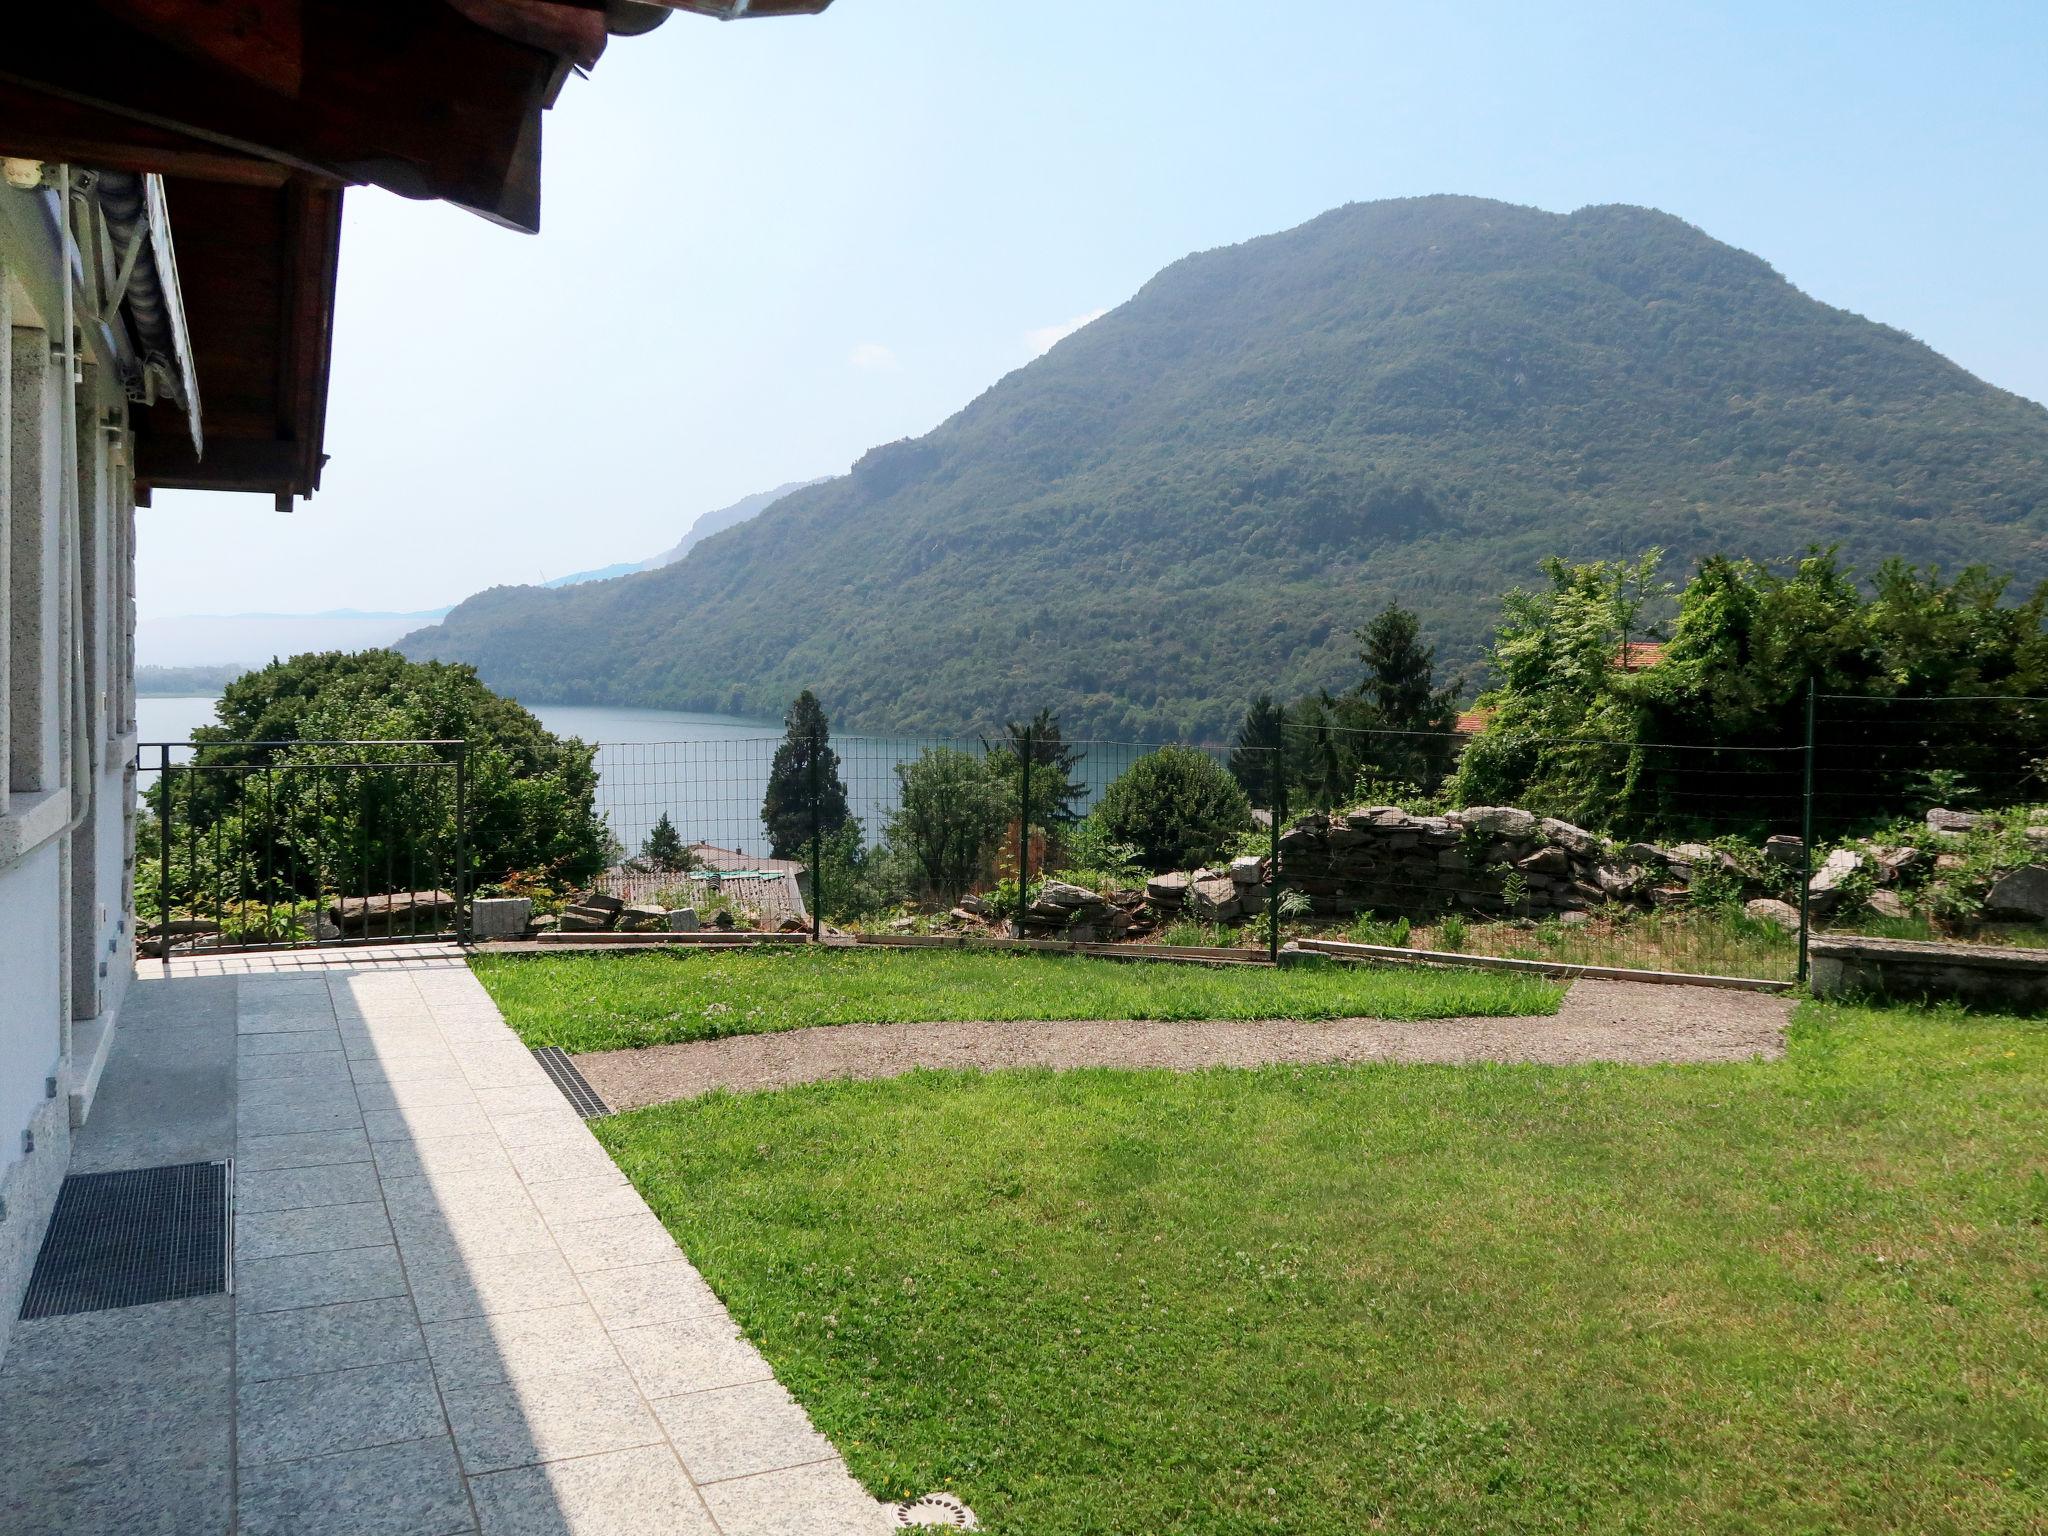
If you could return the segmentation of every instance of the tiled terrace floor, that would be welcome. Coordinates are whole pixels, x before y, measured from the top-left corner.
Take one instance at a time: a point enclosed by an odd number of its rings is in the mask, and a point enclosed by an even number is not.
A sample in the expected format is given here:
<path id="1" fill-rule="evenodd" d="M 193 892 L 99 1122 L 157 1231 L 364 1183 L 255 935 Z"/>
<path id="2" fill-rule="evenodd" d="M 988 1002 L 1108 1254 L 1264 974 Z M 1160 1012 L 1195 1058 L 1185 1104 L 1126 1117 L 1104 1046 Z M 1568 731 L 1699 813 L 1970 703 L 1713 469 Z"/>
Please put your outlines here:
<path id="1" fill-rule="evenodd" d="M 396 967 L 363 956 L 233 975 L 227 961 L 182 962 L 135 985 L 95 1111 L 76 1144 L 75 1172 L 234 1156 L 237 1193 L 235 1294 L 19 1324 L 0 1375 L 0 1531 L 78 1536 L 238 1531 L 247 1536 L 540 1536 L 833 1536 L 884 1531 L 893 1522 L 857 1485 L 457 958 L 417 951 Z"/>

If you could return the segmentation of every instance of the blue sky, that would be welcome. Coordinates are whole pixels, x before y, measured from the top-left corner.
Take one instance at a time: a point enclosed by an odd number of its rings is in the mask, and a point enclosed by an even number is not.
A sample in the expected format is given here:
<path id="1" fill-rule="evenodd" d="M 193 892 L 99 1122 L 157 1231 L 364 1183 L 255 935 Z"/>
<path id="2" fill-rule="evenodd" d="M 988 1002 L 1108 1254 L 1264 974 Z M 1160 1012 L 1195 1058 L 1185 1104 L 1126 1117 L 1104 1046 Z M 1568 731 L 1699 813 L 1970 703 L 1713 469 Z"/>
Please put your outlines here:
<path id="1" fill-rule="evenodd" d="M 616 39 L 590 79 L 571 81 L 547 123 L 542 234 L 520 237 L 448 208 L 352 191 L 345 229 L 324 491 L 287 518 L 256 498 L 164 493 L 141 517 L 142 614 L 434 607 L 496 582 L 530 581 L 657 552 L 700 512 L 787 480 L 841 471 L 872 444 L 928 430 L 1077 320 L 1125 300 L 1158 268 L 1187 253 L 1288 227 L 1346 201 L 1449 190 L 1565 211 L 1597 201 L 1656 205 L 1763 257 L 1809 294 L 1908 330 L 1995 384 L 2048 401 L 2047 5 L 1386 5 L 1373 0 L 840 0 L 822 17 L 722 25 L 681 14 L 647 37 Z"/>

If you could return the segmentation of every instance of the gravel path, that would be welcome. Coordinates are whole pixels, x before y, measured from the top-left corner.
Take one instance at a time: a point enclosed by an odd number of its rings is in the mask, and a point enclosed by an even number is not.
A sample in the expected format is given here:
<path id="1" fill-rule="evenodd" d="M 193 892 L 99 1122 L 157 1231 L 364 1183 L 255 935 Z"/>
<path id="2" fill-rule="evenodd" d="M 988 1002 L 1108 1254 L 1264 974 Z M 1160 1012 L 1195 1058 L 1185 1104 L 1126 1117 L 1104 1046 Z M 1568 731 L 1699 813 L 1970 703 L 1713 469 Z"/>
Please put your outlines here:
<path id="1" fill-rule="evenodd" d="M 888 1078 L 917 1068 L 1106 1067 L 1184 1069 L 1288 1063 L 1425 1062 L 1459 1064 L 1487 1061 L 1562 1064 L 1602 1061 L 1641 1064 L 1735 1061 L 1781 1055 L 1791 1000 L 1779 995 L 1700 987 L 1586 980 L 1574 983 L 1555 1017 L 1461 1018 L 1406 1023 L 1372 1019 L 1281 1021 L 925 1023 L 833 1026 L 580 1055 L 575 1063 L 615 1111 L 692 1097 L 720 1088 L 748 1091 L 837 1078 Z"/>

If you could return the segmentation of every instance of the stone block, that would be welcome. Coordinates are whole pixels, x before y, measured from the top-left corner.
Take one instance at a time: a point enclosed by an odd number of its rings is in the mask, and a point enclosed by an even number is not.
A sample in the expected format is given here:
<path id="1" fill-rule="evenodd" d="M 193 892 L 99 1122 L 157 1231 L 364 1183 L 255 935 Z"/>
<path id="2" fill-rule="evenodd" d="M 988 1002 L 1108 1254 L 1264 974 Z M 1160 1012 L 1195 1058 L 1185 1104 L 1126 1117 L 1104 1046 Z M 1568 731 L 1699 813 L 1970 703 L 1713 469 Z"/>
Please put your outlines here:
<path id="1" fill-rule="evenodd" d="M 472 902 L 471 918 L 472 935 L 480 940 L 524 937 L 531 918 L 533 904 L 531 898 L 478 898 Z"/>
<path id="2" fill-rule="evenodd" d="M 697 912 L 692 908 L 670 909 L 666 915 L 667 929 L 672 932 L 699 932 L 702 926 Z"/>

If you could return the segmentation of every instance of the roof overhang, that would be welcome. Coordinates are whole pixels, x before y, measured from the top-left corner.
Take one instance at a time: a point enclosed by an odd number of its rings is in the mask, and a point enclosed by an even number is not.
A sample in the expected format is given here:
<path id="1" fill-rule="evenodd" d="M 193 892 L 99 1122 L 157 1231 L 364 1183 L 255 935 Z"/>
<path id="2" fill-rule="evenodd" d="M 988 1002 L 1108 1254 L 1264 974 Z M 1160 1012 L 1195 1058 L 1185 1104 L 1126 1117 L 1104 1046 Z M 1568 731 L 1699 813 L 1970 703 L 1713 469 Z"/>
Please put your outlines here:
<path id="1" fill-rule="evenodd" d="M 203 451 L 169 402 L 137 410 L 137 485 L 145 499 L 151 486 L 269 492 L 284 506 L 319 486 L 343 187 L 367 182 L 410 197 L 449 201 L 516 230 L 539 228 L 541 117 L 571 70 L 590 68 L 613 33 L 644 32 L 673 8 L 731 19 L 821 12 L 831 0 L 242 0 L 66 0 L 17 6 L 0 59 L 0 155 L 162 176 L 197 383 L 207 402 Z"/>

